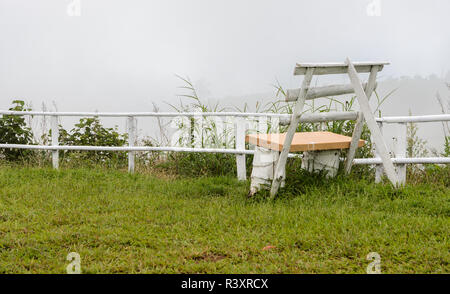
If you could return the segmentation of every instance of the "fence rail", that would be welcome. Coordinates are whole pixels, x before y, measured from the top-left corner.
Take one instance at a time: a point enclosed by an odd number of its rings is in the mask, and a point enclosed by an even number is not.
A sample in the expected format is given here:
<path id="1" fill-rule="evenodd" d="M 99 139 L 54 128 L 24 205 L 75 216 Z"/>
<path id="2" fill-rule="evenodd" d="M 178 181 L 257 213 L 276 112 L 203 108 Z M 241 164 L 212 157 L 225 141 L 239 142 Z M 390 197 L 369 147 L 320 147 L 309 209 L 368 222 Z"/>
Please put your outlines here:
<path id="1" fill-rule="evenodd" d="M 416 123 L 431 122 L 435 122 L 450 121 L 450 114 L 442 114 L 440 115 L 434 115 L 412 116 L 396 116 L 388 117 L 376 118 L 377 123 L 378 122 L 385 123 Z"/>
<path id="2" fill-rule="evenodd" d="M 405 116 L 396 116 L 375 118 L 382 133 L 383 131 L 384 124 L 395 124 L 398 126 L 396 135 L 392 138 L 393 142 L 393 149 L 390 153 L 394 164 L 395 164 L 397 175 L 401 183 L 406 183 L 406 164 L 450 164 L 450 157 L 437 157 L 407 158 L 407 123 L 417 123 L 440 122 L 450 121 L 450 114 L 441 114 L 439 115 Z M 376 156 L 377 158 L 354 159 L 353 164 L 367 164 L 371 165 L 375 164 L 377 165 L 375 178 L 378 183 L 380 181 L 384 171 L 381 164 L 381 159 Z"/>
<path id="3" fill-rule="evenodd" d="M 122 113 L 90 112 L 59 112 L 25 111 L 10 111 L 0 110 L 0 115 L 37 116 L 50 116 L 52 135 L 50 146 L 44 145 L 0 144 L 0 148 L 47 150 L 52 151 L 52 163 L 54 168 L 59 168 L 59 150 L 98 151 L 119 151 L 128 152 L 128 172 L 134 172 L 135 152 L 156 151 L 179 152 L 216 153 L 236 154 L 237 174 L 239 180 L 246 180 L 245 155 L 254 155 L 254 150 L 245 150 L 245 138 L 247 130 L 247 122 L 245 118 L 255 117 L 278 118 L 281 124 L 289 123 L 291 114 L 263 113 L 221 112 L 128 112 Z M 217 148 L 197 148 L 165 146 L 161 147 L 149 146 L 133 146 L 136 136 L 136 117 L 237 117 L 235 124 L 235 148 L 231 149 Z M 114 146 L 60 146 L 58 140 L 59 135 L 58 118 L 71 116 L 80 117 L 121 117 L 128 118 L 128 128 L 129 146 L 118 147 Z M 406 158 L 407 138 L 406 134 L 407 130 L 406 124 L 412 122 L 417 123 L 450 121 L 450 114 L 443 115 L 405 116 L 398 116 L 375 118 L 382 131 L 384 124 L 396 124 L 400 125 L 400 130 L 394 138 L 394 149 L 391 153 L 393 162 L 396 166 L 398 175 L 403 183 L 406 179 L 406 164 L 426 164 L 430 163 L 445 164 L 450 164 L 450 157 Z M 353 120 L 357 117 L 357 112 L 327 112 L 329 113 L 306 114 L 302 116 L 301 122 L 324 122 L 338 120 Z M 378 182 L 383 172 L 380 158 L 360 158 L 352 160 L 354 164 L 360 164 L 377 165 L 376 178 Z M 289 157 L 299 157 L 299 154 L 290 154 Z"/>
<path id="4" fill-rule="evenodd" d="M 220 117 L 224 117 L 228 116 L 235 117 L 284 117 L 288 118 L 292 115 L 287 114 L 271 113 L 255 113 L 233 112 L 122 112 L 118 113 L 112 112 L 54 112 L 32 111 L 8 111 L 0 110 L 0 114 L 5 115 L 17 115 L 21 116 L 25 115 L 48 116 L 65 116 L 88 117 L 177 117 L 181 116 L 186 117 L 211 116 Z"/>

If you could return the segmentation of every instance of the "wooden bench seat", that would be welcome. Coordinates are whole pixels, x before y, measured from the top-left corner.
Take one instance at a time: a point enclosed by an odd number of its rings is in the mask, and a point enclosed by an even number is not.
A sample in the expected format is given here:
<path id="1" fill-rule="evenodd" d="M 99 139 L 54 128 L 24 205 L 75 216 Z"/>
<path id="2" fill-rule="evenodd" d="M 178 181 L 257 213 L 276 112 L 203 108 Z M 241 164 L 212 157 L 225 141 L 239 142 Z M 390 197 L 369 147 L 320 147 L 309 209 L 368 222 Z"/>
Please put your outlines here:
<path id="1" fill-rule="evenodd" d="M 313 151 L 325 150 L 346 149 L 350 148 L 351 137 L 346 136 L 329 132 L 305 132 L 295 133 L 291 146 L 290 152 Z M 246 136 L 246 142 L 258 146 L 273 150 L 280 151 L 282 150 L 286 135 L 284 132 L 280 134 L 250 134 Z M 365 140 L 359 140 L 358 147 L 361 147 L 365 145 Z"/>

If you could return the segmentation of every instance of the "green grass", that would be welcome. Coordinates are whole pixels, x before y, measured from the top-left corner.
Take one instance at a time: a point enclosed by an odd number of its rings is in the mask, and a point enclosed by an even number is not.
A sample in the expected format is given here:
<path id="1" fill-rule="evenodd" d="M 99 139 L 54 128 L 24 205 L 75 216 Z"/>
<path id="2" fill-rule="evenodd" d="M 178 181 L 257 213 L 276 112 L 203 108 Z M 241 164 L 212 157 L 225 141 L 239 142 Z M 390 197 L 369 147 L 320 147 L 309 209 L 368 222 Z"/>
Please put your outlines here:
<path id="1" fill-rule="evenodd" d="M 129 175 L 125 172 L 105 169 L 72 169 L 58 171 L 23 167 L 0 167 L 0 273 L 65 273 L 67 264 L 66 257 L 69 252 L 76 251 L 81 255 L 81 266 L 83 273 L 365 273 L 368 263 L 366 255 L 374 251 L 381 254 L 382 273 L 449 273 L 449 241 L 450 191 L 448 181 L 448 170 L 438 179 L 430 183 L 418 182 L 396 191 L 386 184 L 375 184 L 370 180 L 353 177 L 324 181 L 303 175 L 303 180 L 288 179 L 288 186 L 299 185 L 300 189 L 287 189 L 276 201 L 268 201 L 261 195 L 253 199 L 245 198 L 249 183 L 239 183 L 233 177 L 162 178 L 146 174 Z M 276 246 L 272 249 L 262 250 L 268 245 Z"/>

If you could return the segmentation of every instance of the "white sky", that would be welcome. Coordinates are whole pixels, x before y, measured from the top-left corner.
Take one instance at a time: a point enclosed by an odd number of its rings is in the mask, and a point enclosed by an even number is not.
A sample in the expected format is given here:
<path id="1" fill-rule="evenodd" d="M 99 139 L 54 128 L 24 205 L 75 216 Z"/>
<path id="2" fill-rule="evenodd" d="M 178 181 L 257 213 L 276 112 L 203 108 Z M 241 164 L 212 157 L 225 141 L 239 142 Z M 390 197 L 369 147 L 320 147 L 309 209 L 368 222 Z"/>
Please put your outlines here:
<path id="1" fill-rule="evenodd" d="M 292 76 L 293 66 L 298 61 L 342 61 L 348 56 L 355 60 L 389 60 L 393 64 L 385 69 L 384 76 L 445 74 L 450 68 L 450 0 L 381 0 L 381 17 L 369 17 L 365 8 L 374 0 L 317 0 L 313 1 L 261 0 L 81 0 L 81 16 L 69 16 L 66 11 L 68 5 L 76 0 L 0 0 L 0 108 L 6 108 L 13 97 L 26 99 L 38 104 L 42 101 L 55 101 L 60 109 L 75 108 L 81 110 L 101 109 L 106 110 L 126 108 L 137 111 L 128 102 L 152 101 L 173 100 L 180 84 L 173 74 L 188 75 L 196 82 L 203 94 L 214 98 L 269 92 L 277 79 L 286 86 L 296 86 L 300 80 Z"/>
<path id="2" fill-rule="evenodd" d="M 43 101 L 51 110 L 53 101 L 60 111 L 152 111 L 152 101 L 167 109 L 165 102 L 176 103 L 182 83 L 174 75 L 190 76 L 203 98 L 222 99 L 222 104 L 234 104 L 274 93 L 273 85 L 277 80 L 285 87 L 298 87 L 302 79 L 292 75 L 295 62 L 343 62 L 348 55 L 354 61 L 392 61 L 381 74 L 381 80 L 391 77 L 436 75 L 450 82 L 450 0 L 381 0 L 381 16 L 367 16 L 367 6 L 377 0 L 127 0 L 0 0 L 0 109 L 7 109 L 13 99 L 24 99 L 39 110 Z M 418 80 L 416 84 L 403 83 L 403 88 L 386 105 L 383 111 L 388 115 L 405 115 L 411 109 L 414 114 L 439 113 L 439 108 L 434 97 L 436 91 L 446 89 L 439 80 Z M 442 131 L 439 125 L 421 127 L 422 134 L 438 146 L 442 145 Z M 81 16 L 69 16 L 66 8 L 76 2 L 81 2 Z M 397 83 L 387 83 L 391 87 L 396 87 Z"/>

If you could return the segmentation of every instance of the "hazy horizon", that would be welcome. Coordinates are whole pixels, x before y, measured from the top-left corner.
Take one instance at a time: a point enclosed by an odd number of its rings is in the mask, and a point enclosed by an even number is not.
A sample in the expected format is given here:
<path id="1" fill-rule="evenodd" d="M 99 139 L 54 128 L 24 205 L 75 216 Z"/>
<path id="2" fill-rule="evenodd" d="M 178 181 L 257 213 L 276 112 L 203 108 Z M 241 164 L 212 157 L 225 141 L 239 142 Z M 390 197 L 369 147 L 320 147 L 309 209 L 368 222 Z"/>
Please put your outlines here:
<path id="1" fill-rule="evenodd" d="M 104 0 L 0 0 L 0 34 L 2 38 L 0 49 L 0 109 L 7 109 L 13 99 L 22 99 L 33 104 L 38 110 L 43 102 L 51 107 L 53 101 L 61 111 L 152 111 L 154 102 L 164 109 L 165 102 L 177 103 L 182 83 L 174 75 L 189 76 L 203 99 L 219 100 L 225 105 L 232 103 L 241 104 L 247 96 L 249 105 L 254 97 L 269 98 L 277 81 L 286 88 L 299 87 L 302 78 L 291 75 L 296 62 L 339 62 L 348 57 L 355 61 L 391 61 L 380 75 L 380 85 L 390 86 L 390 81 L 400 81 L 405 76 L 418 81 L 411 84 L 403 83 L 406 88 L 395 94 L 383 108 L 385 115 L 406 115 L 410 109 L 413 114 L 430 114 L 440 112 L 434 95 L 439 90 L 444 98 L 449 96 L 442 82 L 450 82 L 450 0 L 423 1 L 417 0 L 349 0 L 343 1 L 321 0 L 316 1 L 234 0 L 221 1 L 193 0 L 126 1 Z M 441 139 L 436 128 L 420 124 L 424 136 L 438 146 Z M 368 4 L 381 3 L 379 11 L 368 13 Z M 332 81 L 321 77 L 320 84 Z M 341 82 L 345 77 L 334 77 Z M 433 81 L 433 74 L 440 82 Z"/>

